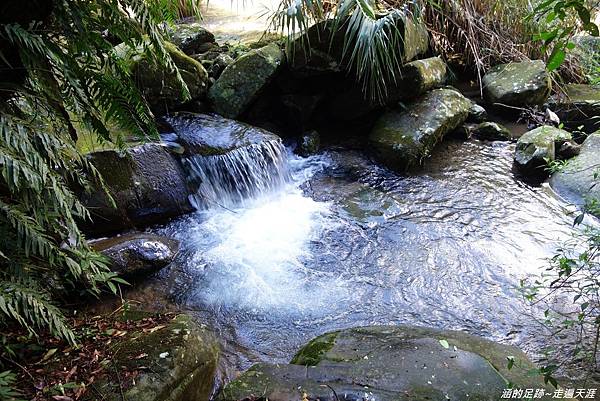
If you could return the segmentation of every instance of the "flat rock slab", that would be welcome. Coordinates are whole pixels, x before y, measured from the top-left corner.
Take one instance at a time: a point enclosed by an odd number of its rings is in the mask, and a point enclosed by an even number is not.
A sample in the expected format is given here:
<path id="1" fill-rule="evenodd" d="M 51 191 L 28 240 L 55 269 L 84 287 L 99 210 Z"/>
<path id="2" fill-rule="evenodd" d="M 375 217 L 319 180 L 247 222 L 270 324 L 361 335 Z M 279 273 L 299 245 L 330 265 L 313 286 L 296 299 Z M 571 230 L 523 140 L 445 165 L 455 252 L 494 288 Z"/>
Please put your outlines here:
<path id="1" fill-rule="evenodd" d="M 493 67 L 482 79 L 484 99 L 491 104 L 502 104 L 512 106 L 522 106 L 542 104 L 548 98 L 551 88 L 551 81 L 549 73 L 546 71 L 545 64 L 542 60 L 537 60 L 533 61 L 528 61 L 504 64 Z"/>
<path id="2" fill-rule="evenodd" d="M 326 334 L 315 339 L 300 350 L 289 365 L 257 364 L 235 381 L 226 386 L 219 399 L 223 401 L 236 401 L 248 399 L 268 399 L 272 401 L 311 400 L 332 401 L 336 400 L 427 401 L 467 400 L 498 401 L 510 381 L 518 388 L 547 388 L 539 377 L 527 376 L 526 371 L 533 367 L 524 354 L 517 348 L 496 343 L 458 332 L 403 326 L 376 326 L 350 329 Z M 513 356 L 516 362 L 511 371 L 507 369 L 507 356 Z"/>

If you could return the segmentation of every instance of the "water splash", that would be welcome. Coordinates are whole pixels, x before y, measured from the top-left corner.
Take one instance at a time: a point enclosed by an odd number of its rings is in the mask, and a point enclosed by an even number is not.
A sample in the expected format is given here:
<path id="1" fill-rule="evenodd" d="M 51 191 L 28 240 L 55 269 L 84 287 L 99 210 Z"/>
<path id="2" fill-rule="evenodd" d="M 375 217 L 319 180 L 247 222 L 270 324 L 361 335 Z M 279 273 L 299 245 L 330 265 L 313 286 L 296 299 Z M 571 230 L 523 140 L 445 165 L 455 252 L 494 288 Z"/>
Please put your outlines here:
<path id="1" fill-rule="evenodd" d="M 184 166 L 188 172 L 190 181 L 197 190 L 190 197 L 190 202 L 197 210 L 204 210 L 218 206 L 230 208 L 246 204 L 248 200 L 269 194 L 282 187 L 290 178 L 286 150 L 279 140 L 271 140 L 235 149 L 225 154 L 209 156 L 193 156 L 184 160 Z"/>

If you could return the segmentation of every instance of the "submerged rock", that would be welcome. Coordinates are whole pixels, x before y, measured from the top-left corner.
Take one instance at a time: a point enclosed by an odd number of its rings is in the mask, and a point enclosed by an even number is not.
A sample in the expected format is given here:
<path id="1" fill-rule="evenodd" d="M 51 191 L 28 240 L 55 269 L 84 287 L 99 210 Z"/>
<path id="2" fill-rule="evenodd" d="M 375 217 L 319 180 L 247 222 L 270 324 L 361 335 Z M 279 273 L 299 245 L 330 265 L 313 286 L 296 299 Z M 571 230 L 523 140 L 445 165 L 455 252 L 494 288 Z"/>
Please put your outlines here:
<path id="1" fill-rule="evenodd" d="M 116 360 L 112 361 L 116 369 L 123 365 L 130 371 L 136 370 L 140 372 L 133 387 L 123 390 L 118 383 L 102 381 L 94 383 L 97 393 L 87 391 L 108 401 L 209 401 L 212 392 L 219 356 L 219 346 L 213 335 L 195 323 L 186 315 L 179 315 L 165 327 L 152 332 L 141 332 L 134 338 L 117 345 L 115 350 Z"/>
<path id="2" fill-rule="evenodd" d="M 490 70 L 482 79 L 484 97 L 486 101 L 492 104 L 499 103 L 511 106 L 517 106 L 538 105 L 543 103 L 548 98 L 551 88 L 551 81 L 550 76 L 546 69 L 545 64 L 542 60 L 535 60 L 498 65 Z"/>
<path id="3" fill-rule="evenodd" d="M 600 130 L 596 133 L 591 135 L 586 139 L 581 147 L 580 154 L 572 159 L 559 171 L 553 175 L 550 181 L 551 187 L 562 197 L 568 201 L 579 206 L 583 206 L 595 199 L 600 201 L 600 182 L 596 176 L 600 169 Z"/>
<path id="4" fill-rule="evenodd" d="M 549 162 L 556 159 L 556 149 L 561 146 L 564 142 L 572 139 L 570 133 L 561 129 L 550 126 L 542 126 L 527 132 L 518 139 L 514 157 L 515 165 L 522 171 L 526 173 L 541 175 L 546 174 L 545 168 Z"/>
<path id="5" fill-rule="evenodd" d="M 165 119 L 174 130 L 178 141 L 185 149 L 184 156 L 199 155 L 220 155 L 241 147 L 257 144 L 267 141 L 281 141 L 278 136 L 266 130 L 244 123 L 214 114 L 198 114 L 181 112 Z"/>
<path id="6" fill-rule="evenodd" d="M 147 233 L 134 233 L 117 237 L 96 241 L 91 244 L 94 249 L 100 252 L 109 258 L 111 262 L 111 271 L 127 278 L 129 277 L 133 278 L 150 275 L 158 271 L 171 263 L 178 251 L 179 247 L 179 242 L 172 239 Z"/>
<path id="7" fill-rule="evenodd" d="M 579 130 L 583 127 L 583 130 L 590 133 L 600 129 L 600 88 L 589 85 L 581 84 L 568 84 L 564 86 L 565 94 L 559 98 L 553 99 L 549 101 L 549 107 L 556 112 L 561 121 L 567 126 Z"/>
<path id="8" fill-rule="evenodd" d="M 90 212 L 93 224 L 83 223 L 85 230 L 94 234 L 102 234 L 134 227 L 141 227 L 166 220 L 195 210 L 188 201 L 188 192 L 185 174 L 177 158 L 164 147 L 155 143 L 148 143 L 128 149 L 123 153 L 113 150 L 103 151 L 91 153 L 88 158 L 102 176 L 108 191 L 115 203 L 116 208 L 112 207 L 110 200 L 103 191 L 97 190 L 90 194 L 82 194 L 82 200 Z"/>
<path id="9" fill-rule="evenodd" d="M 477 125 L 472 128 L 472 135 L 480 139 L 494 141 L 508 141 L 512 140 L 512 134 L 510 130 L 502 125 L 494 122 L 484 122 Z"/>
<path id="10" fill-rule="evenodd" d="M 233 118 L 239 117 L 255 99 L 258 95 L 273 78 L 279 68 L 285 60 L 285 55 L 277 43 L 272 43 L 262 48 L 250 51 L 237 59 L 226 67 L 209 91 L 209 97 L 212 102 L 216 112 L 226 117 Z"/>
<path id="11" fill-rule="evenodd" d="M 187 55 L 192 55 L 206 52 L 214 47 L 215 39 L 214 35 L 203 27 L 198 23 L 183 23 L 181 24 L 177 24 L 172 28 L 171 35 L 171 41 Z"/>
<path id="12" fill-rule="evenodd" d="M 483 401 L 498 401 L 510 381 L 515 388 L 545 388 L 552 394 L 540 376 L 530 376 L 527 370 L 535 368 L 523 352 L 514 347 L 500 344 L 460 332 L 405 326 L 379 326 L 348 329 L 323 335 L 311 341 L 296 354 L 290 365 L 257 364 L 223 389 L 218 399 L 222 401 L 236 401 L 263 398 L 272 401 L 284 401 L 305 399 L 327 401 L 341 400 L 416 401 L 478 400 Z M 507 368 L 507 356 L 513 357 L 515 362 L 511 370 Z"/>
<path id="13" fill-rule="evenodd" d="M 398 171 L 402 171 L 420 163 L 443 137 L 447 133 L 452 131 L 462 124 L 467 118 L 471 102 L 458 92 L 452 89 L 443 88 L 431 91 L 408 106 L 406 110 L 388 112 L 379 118 L 369 136 L 369 146 L 376 158 L 390 168 Z"/>

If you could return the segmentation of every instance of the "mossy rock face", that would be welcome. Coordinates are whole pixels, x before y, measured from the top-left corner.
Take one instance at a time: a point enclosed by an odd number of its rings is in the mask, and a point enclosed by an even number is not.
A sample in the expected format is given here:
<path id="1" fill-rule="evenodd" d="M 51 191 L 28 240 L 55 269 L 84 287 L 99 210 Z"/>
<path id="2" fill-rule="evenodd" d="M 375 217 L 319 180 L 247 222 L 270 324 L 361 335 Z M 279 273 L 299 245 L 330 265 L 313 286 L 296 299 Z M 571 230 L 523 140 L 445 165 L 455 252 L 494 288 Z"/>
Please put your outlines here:
<path id="1" fill-rule="evenodd" d="M 544 103 L 550 94 L 551 88 L 551 81 L 550 76 L 545 67 L 545 63 L 541 60 L 535 60 L 498 65 L 490 70 L 482 79 L 484 97 L 486 101 L 492 104 L 498 103 L 511 106 L 517 106 L 538 105 Z"/>
<path id="2" fill-rule="evenodd" d="M 483 122 L 473 127 L 472 134 L 479 139 L 493 141 L 509 141 L 513 140 L 511 131 L 509 129 L 498 123 L 492 122 Z"/>
<path id="3" fill-rule="evenodd" d="M 408 106 L 406 110 L 388 112 L 379 118 L 369 136 L 369 146 L 376 158 L 387 166 L 397 171 L 403 171 L 413 166 L 420 164 L 444 135 L 452 131 L 464 122 L 468 115 L 471 102 L 454 89 L 443 88 L 431 91 Z"/>
<path id="4" fill-rule="evenodd" d="M 130 370 L 138 370 L 142 372 L 132 387 L 121 392 L 118 383 L 105 383 L 95 386 L 104 399 L 110 401 L 209 401 L 212 392 L 219 356 L 219 347 L 213 335 L 195 323 L 186 315 L 179 315 L 165 327 L 151 333 L 140 333 L 137 337 L 119 344 L 115 352 L 115 365 Z"/>
<path id="5" fill-rule="evenodd" d="M 548 106 L 557 113 L 562 123 L 571 128 L 579 130 L 582 125 L 585 132 L 592 133 L 600 128 L 600 87 L 596 87 L 584 84 L 568 84 L 564 86 L 565 92 L 563 96 L 551 99 L 548 103 Z"/>
<path id="6" fill-rule="evenodd" d="M 445 62 L 439 57 L 432 57 L 426 59 L 416 60 L 406 64 L 403 66 L 395 84 L 392 84 L 388 90 L 388 99 L 385 103 L 390 103 L 395 101 L 415 98 L 434 88 L 442 86 L 446 82 L 447 76 L 447 67 Z"/>
<path id="7" fill-rule="evenodd" d="M 594 175 L 600 171 L 600 131 L 587 137 L 582 146 L 579 155 L 570 160 L 565 167 L 553 175 L 550 181 L 551 187 L 563 198 L 579 206 L 583 206 L 594 199 L 600 200 L 600 186 Z"/>
<path id="8" fill-rule="evenodd" d="M 110 267 L 112 271 L 126 278 L 138 278 L 147 276 L 160 270 L 172 262 L 179 249 L 179 242 L 176 240 L 148 233 L 133 233 L 115 237 L 96 241 L 91 244 L 94 249 L 100 252 L 109 258 L 111 262 Z"/>
<path id="9" fill-rule="evenodd" d="M 550 126 L 541 126 L 522 135 L 517 142 L 514 159 L 516 166 L 523 172 L 534 175 L 548 175 L 545 171 L 548 161 L 552 161 L 556 159 L 556 149 L 563 143 L 572 139 L 571 134 L 564 130 Z"/>
<path id="10" fill-rule="evenodd" d="M 289 365 L 258 364 L 225 387 L 218 399 L 222 401 L 238 401 L 255 397 L 272 401 L 318 399 L 323 401 L 375 399 L 385 401 L 434 401 L 463 400 L 498 401 L 510 381 L 517 388 L 545 388 L 552 394 L 540 376 L 529 376 L 528 371 L 534 367 L 524 354 L 517 348 L 489 341 L 460 332 L 405 326 L 379 326 L 349 329 L 326 334 L 313 340 L 300 350 Z M 514 357 L 514 366 L 508 370 L 507 356 Z"/>
<path id="11" fill-rule="evenodd" d="M 80 197 L 90 211 L 93 220 L 93 224 L 85 224 L 84 229 L 88 232 L 98 235 L 135 227 L 140 227 L 164 221 L 194 210 L 188 200 L 188 190 L 186 182 L 186 176 L 178 159 L 159 144 L 148 143 L 127 149 L 123 153 L 113 150 L 89 153 L 88 158 L 102 176 L 108 191 L 114 200 L 116 208 L 112 207 L 111 203 L 102 190 L 97 190 L 90 194 L 84 194 Z"/>
<path id="12" fill-rule="evenodd" d="M 136 83 L 153 112 L 159 115 L 184 104 L 190 100 L 201 98 L 206 94 L 208 87 L 208 73 L 201 63 L 188 56 L 173 44 L 166 42 L 165 47 L 179 71 L 181 77 L 187 86 L 189 93 L 189 98 L 184 97 L 184 91 L 177 78 L 176 72 L 167 70 L 146 60 L 143 54 L 136 50 L 125 48 L 116 50 L 127 58 Z"/>
<path id="13" fill-rule="evenodd" d="M 250 51 L 237 59 L 226 67 L 209 91 L 209 97 L 212 102 L 216 112 L 228 118 L 237 118 L 244 112 L 273 78 L 285 60 L 285 54 L 276 42 L 262 48 Z"/>
<path id="14" fill-rule="evenodd" d="M 204 28 L 198 23 L 184 23 L 175 25 L 170 33 L 171 41 L 186 54 L 191 56 L 196 54 L 203 53 L 214 48 L 215 38 L 213 34 Z"/>

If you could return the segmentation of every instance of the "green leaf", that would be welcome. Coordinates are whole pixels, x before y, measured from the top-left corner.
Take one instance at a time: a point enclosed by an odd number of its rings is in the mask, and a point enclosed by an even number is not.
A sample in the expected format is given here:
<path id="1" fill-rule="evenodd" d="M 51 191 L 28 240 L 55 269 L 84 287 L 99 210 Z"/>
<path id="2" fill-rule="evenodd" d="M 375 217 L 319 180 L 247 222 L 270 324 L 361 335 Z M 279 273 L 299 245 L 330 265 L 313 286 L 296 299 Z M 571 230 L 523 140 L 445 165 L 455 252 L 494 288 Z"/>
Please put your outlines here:
<path id="1" fill-rule="evenodd" d="M 561 48 L 555 47 L 555 48 L 548 60 L 547 64 L 547 68 L 550 72 L 551 71 L 555 70 L 560 67 L 565 59 L 566 55 L 565 51 Z"/>
<path id="2" fill-rule="evenodd" d="M 514 356 L 508 356 L 506 357 L 508 361 L 507 368 L 509 370 L 511 370 L 514 364 Z"/>

